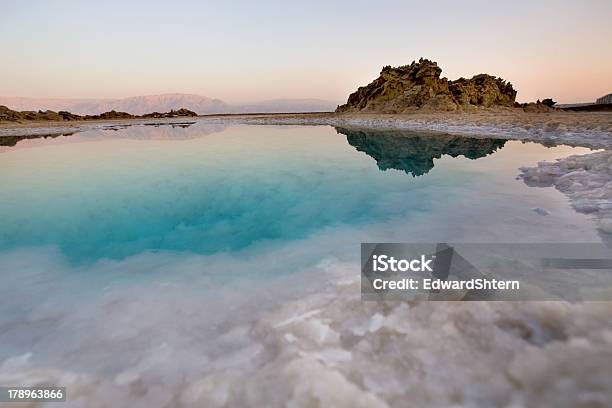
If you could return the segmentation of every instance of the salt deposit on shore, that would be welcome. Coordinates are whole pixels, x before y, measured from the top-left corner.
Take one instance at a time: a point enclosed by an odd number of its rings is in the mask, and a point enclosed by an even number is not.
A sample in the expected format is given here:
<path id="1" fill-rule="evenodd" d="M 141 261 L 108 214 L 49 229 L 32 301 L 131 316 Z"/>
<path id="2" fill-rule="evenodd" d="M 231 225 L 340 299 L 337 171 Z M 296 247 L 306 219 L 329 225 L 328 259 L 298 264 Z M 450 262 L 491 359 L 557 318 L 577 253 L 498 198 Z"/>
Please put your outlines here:
<path id="1" fill-rule="evenodd" d="M 598 221 L 599 230 L 605 234 L 612 234 L 612 151 L 608 150 L 590 154 L 572 156 L 552 162 L 540 162 L 536 168 L 521 168 L 521 176 L 526 183 L 531 186 L 554 186 L 569 197 L 574 208 L 579 212 L 592 214 Z"/>
<path id="2" fill-rule="evenodd" d="M 47 382 L 65 385 L 70 391 L 70 406 L 194 407 L 289 406 L 380 407 L 511 407 L 534 406 L 577 407 L 607 407 L 612 399 L 612 320 L 612 308 L 609 303 L 570 304 L 561 302 L 513 303 L 406 302 L 387 303 L 365 302 L 360 299 L 358 280 L 342 280 L 335 293 L 311 295 L 289 303 L 249 326 L 235 328 L 222 336 L 248 341 L 248 346 L 223 356 L 207 365 L 206 374 L 194 381 L 143 382 L 147 365 L 138 365 L 112 379 L 92 377 L 84 374 L 30 366 L 28 355 L 5 361 L 0 368 L 0 382 L 26 385 Z M 173 351 L 160 349 L 157 359 L 169 358 Z"/>
<path id="3" fill-rule="evenodd" d="M 570 305 L 562 303 L 516 304 L 402 303 L 379 304 L 361 301 L 356 282 L 344 285 L 334 296 L 313 296 L 286 306 L 257 325 L 253 334 L 264 340 L 264 349 L 276 351 L 274 358 L 260 370 L 243 373 L 219 373 L 205 379 L 193 392 L 207 405 L 211 400 L 203 390 L 215 384 L 229 384 L 226 402 L 239 404 L 259 394 L 258 402 L 263 402 L 265 394 L 279 396 L 279 402 L 303 406 L 319 402 L 326 406 L 504 406 L 605 406 L 612 398 L 611 368 L 601 364 L 600 359 L 609 360 L 612 356 L 611 325 L 602 323 L 612 318 L 612 308 L 607 304 Z M 282 373 L 279 379 L 273 373 Z"/>
<path id="4" fill-rule="evenodd" d="M 578 113 L 560 112 L 532 114 L 510 110 L 496 111 L 486 111 L 479 113 L 424 113 L 387 115 L 375 114 L 315 115 L 291 115 L 244 117 L 245 123 L 315 125 L 325 124 L 335 126 L 353 126 L 357 127 L 436 131 L 459 135 L 496 137 L 510 139 L 528 140 L 600 148 L 612 146 L 612 113 Z"/>
<path id="5" fill-rule="evenodd" d="M 542 113 L 528 113 L 511 109 L 496 111 L 484 110 L 482 112 L 460 113 L 370 114 L 280 114 L 213 116 L 190 118 L 204 124 L 219 124 L 228 125 L 245 123 L 249 124 L 288 125 L 323 125 L 437 131 L 461 135 L 494 137 L 568 144 L 588 147 L 601 148 L 612 146 L 612 112 L 591 113 L 560 112 Z M 137 119 L 119 121 L 69 122 L 33 122 L 20 124 L 4 123 L 0 125 L 0 136 L 17 136 L 63 132 L 70 132 L 104 128 L 110 123 L 142 125 L 147 120 Z M 155 121 L 171 123 L 177 119 L 161 119 Z"/>

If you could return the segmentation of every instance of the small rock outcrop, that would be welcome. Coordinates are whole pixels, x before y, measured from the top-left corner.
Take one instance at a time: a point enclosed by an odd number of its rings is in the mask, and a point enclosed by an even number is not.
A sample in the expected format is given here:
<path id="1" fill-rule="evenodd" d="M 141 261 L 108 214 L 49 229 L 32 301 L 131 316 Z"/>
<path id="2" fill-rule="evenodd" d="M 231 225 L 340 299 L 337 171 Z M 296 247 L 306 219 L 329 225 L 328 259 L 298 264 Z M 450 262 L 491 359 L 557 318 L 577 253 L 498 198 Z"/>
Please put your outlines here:
<path id="1" fill-rule="evenodd" d="M 350 95 L 346 104 L 338 106 L 335 112 L 362 112 L 401 113 L 418 109 L 452 111 L 459 109 L 473 107 L 513 106 L 517 93 L 508 81 L 486 74 L 480 74 L 468 79 L 462 78 L 452 81 L 440 76 L 442 69 L 438 67 L 437 63 L 430 60 L 421 58 L 418 62 L 413 62 L 409 65 L 397 67 L 384 66 L 378 78 L 368 85 L 360 88 Z"/>
<path id="2" fill-rule="evenodd" d="M 143 118 L 161 118 L 184 117 L 193 117 L 198 116 L 196 112 L 183 108 L 177 110 L 173 110 L 164 113 L 154 112 L 147 114 L 142 115 Z"/>
<path id="3" fill-rule="evenodd" d="M 21 112 L 16 111 L 12 110 L 5 106 L 1 105 L 0 106 L 0 121 L 18 121 L 23 119 Z"/>
<path id="4" fill-rule="evenodd" d="M 80 115 L 74 114 L 70 112 L 66 111 L 59 111 L 58 114 L 62 119 L 62 120 L 67 121 L 79 120 L 83 118 Z"/>
<path id="5" fill-rule="evenodd" d="M 124 112 L 118 112 L 114 110 L 110 110 L 112 111 L 102 113 L 98 115 L 87 115 L 83 117 L 86 120 L 97 120 L 101 119 L 108 120 L 123 119 L 127 119 L 136 118 L 137 116 Z"/>
<path id="6" fill-rule="evenodd" d="M 15 122 L 24 121 L 66 121 L 89 120 L 109 120 L 124 119 L 147 118 L 163 118 L 186 117 L 193 117 L 198 116 L 196 112 L 183 108 L 162 113 L 156 112 L 148 114 L 140 115 L 134 115 L 124 112 L 118 112 L 113 110 L 96 115 L 87 115 L 83 116 L 64 111 L 55 112 L 50 110 L 44 111 L 16 111 L 0 104 L 0 122 L 5 121 Z"/>
<path id="7" fill-rule="evenodd" d="M 544 113 L 553 112 L 557 109 L 553 107 L 555 103 L 551 98 L 547 98 L 542 101 L 538 100 L 536 102 L 522 103 L 515 103 L 514 106 L 516 108 L 522 108 L 523 111 L 529 113 Z"/>
<path id="8" fill-rule="evenodd" d="M 0 121 L 16 121 L 27 120 L 50 121 L 57 121 L 64 120 L 61 115 L 61 114 L 50 110 L 44 111 L 18 111 L 12 110 L 6 106 L 0 105 Z"/>

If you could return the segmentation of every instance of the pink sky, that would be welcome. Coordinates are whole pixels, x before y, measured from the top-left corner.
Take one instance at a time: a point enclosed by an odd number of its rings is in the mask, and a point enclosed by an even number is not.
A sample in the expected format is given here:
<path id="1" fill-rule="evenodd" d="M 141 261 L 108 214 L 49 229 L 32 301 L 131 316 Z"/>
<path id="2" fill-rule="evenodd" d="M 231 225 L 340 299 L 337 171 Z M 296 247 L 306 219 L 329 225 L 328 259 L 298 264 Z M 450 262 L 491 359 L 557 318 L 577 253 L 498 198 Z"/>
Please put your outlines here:
<path id="1" fill-rule="evenodd" d="M 514 84 L 519 102 L 551 97 L 562 103 L 589 101 L 612 91 L 612 26 L 608 21 L 612 13 L 612 1 L 516 1 L 502 5 L 481 1 L 430 3 L 391 0 L 382 4 L 360 1 L 291 3 L 276 1 L 219 3 L 215 2 L 179 2 L 171 7 L 161 2 L 110 2 L 105 8 L 85 2 L 16 2 L 4 5 L 0 20 L 0 41 L 3 51 L 3 61 L 0 65 L 0 96 L 89 98 L 112 98 L 177 92 L 199 94 L 235 103 L 277 98 L 318 98 L 344 102 L 350 92 L 376 78 L 382 66 L 407 64 L 421 56 L 436 60 L 448 78 L 467 77 L 483 72 L 503 77 Z"/>

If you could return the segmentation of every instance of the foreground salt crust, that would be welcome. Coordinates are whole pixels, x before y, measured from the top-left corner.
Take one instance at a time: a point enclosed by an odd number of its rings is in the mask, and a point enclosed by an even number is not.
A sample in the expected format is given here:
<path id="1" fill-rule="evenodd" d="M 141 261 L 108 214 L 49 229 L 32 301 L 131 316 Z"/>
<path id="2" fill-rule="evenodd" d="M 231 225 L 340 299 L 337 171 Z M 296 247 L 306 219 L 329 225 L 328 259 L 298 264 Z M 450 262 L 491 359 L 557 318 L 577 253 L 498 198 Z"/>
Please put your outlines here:
<path id="1" fill-rule="evenodd" d="M 467 303 L 453 302 L 365 302 L 361 300 L 358 280 L 340 280 L 333 293 L 316 294 L 288 303 L 248 326 L 239 326 L 223 335 L 229 338 L 249 338 L 249 345 L 211 362 L 207 373 L 195 381 L 145 382 L 137 366 L 112 378 L 95 378 L 83 374 L 30 366 L 28 354 L 5 361 L 0 367 L 0 383 L 37 384 L 46 382 L 65 385 L 71 391 L 68 406 L 197 407 L 287 406 L 360 407 L 450 407 L 509 407 L 532 406 L 577 407 L 607 407 L 612 400 L 612 304 L 608 303 L 516 302 Z"/>
<path id="2" fill-rule="evenodd" d="M 569 197 L 573 207 L 579 212 L 592 214 L 597 220 L 599 230 L 605 234 L 612 234 L 612 151 L 608 150 L 585 155 L 575 155 L 552 162 L 540 162 L 537 167 L 531 168 L 525 167 L 520 169 L 523 180 L 530 186 L 554 186 Z"/>

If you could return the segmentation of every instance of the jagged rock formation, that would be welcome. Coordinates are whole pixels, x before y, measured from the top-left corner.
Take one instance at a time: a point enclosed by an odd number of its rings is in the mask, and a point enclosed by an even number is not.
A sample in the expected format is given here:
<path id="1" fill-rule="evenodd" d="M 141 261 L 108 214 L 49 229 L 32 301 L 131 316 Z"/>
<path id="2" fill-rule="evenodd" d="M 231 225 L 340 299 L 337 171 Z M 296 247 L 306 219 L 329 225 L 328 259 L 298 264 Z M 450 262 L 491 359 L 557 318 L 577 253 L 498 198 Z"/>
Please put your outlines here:
<path id="1" fill-rule="evenodd" d="M 488 107 L 495 106 L 512 106 L 515 101 L 517 91 L 514 90 L 511 83 L 507 82 L 500 78 L 485 74 L 478 74 L 470 79 L 460 78 L 454 81 L 449 81 L 449 86 L 450 90 L 458 104 L 463 105 L 472 105 Z"/>
<path id="2" fill-rule="evenodd" d="M 359 130 L 336 127 L 337 132 L 346 135 L 348 143 L 360 151 L 365 153 L 375 159 L 380 170 L 395 169 L 416 176 L 424 175 L 434 167 L 434 160 L 446 155 L 453 157 L 463 156 L 470 159 L 477 159 L 488 155 L 503 147 L 507 143 L 505 139 L 482 138 L 475 138 L 442 134 L 422 135 L 424 134 L 408 131 L 386 130 L 371 131 Z"/>
<path id="3" fill-rule="evenodd" d="M 0 121 L 9 121 L 32 120 L 58 121 L 67 120 L 74 120 L 70 118 L 79 115 L 73 115 L 68 112 L 56 112 L 48 110 L 46 111 L 14 111 L 5 106 L 0 105 Z"/>
<path id="4" fill-rule="evenodd" d="M 142 115 L 134 115 L 124 112 L 118 112 L 113 110 L 96 115 L 89 115 L 81 116 L 65 111 L 54 112 L 50 110 L 44 111 L 18 111 L 12 110 L 5 106 L 0 105 L 0 121 L 65 121 L 88 120 L 106 120 L 123 119 L 146 118 L 162 118 L 185 117 L 194 117 L 198 115 L 194 112 L 183 108 L 163 113 L 155 112 Z"/>
<path id="5" fill-rule="evenodd" d="M 417 62 L 413 62 L 409 65 L 397 67 L 384 66 L 378 78 L 368 85 L 360 88 L 349 96 L 347 103 L 338 107 L 335 112 L 371 112 L 398 113 L 420 109 L 442 110 L 449 111 L 475 106 L 489 107 L 496 106 L 513 106 L 515 101 L 516 93 L 511 84 L 502 79 L 486 74 L 479 74 L 470 79 L 460 78 L 454 81 L 439 77 L 442 71 L 435 62 L 422 58 Z"/>
<path id="6" fill-rule="evenodd" d="M 20 112 L 12 110 L 5 106 L 0 105 L 0 121 L 17 121 L 23 119 L 22 112 Z"/>

